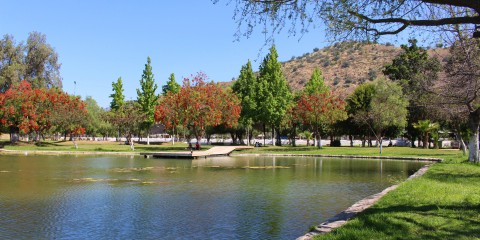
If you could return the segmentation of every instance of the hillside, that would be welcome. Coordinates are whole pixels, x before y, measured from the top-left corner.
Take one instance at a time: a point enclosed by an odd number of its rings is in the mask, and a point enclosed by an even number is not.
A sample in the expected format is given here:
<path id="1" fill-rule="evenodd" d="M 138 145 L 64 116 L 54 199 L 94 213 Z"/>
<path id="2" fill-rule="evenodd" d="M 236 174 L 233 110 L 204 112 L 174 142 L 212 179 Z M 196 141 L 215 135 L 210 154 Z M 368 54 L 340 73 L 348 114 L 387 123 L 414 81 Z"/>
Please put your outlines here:
<path id="1" fill-rule="evenodd" d="M 352 92 L 358 84 L 368 81 L 373 81 L 375 78 L 383 76 L 382 70 L 383 66 L 391 62 L 402 50 L 401 48 L 390 44 L 385 45 L 379 44 L 369 44 L 354 42 L 344 42 L 320 49 L 314 49 L 312 53 L 306 53 L 298 57 L 294 57 L 290 60 L 282 63 L 283 71 L 290 86 L 293 91 L 301 90 L 309 80 L 315 67 L 320 68 L 324 77 L 326 84 L 343 96 L 346 96 Z M 449 49 L 439 48 L 428 50 L 429 54 L 438 58 L 440 62 L 444 62 Z M 220 84 L 224 86 L 230 86 L 233 82 L 227 82 Z"/>
<path id="2" fill-rule="evenodd" d="M 314 68 L 316 67 L 321 68 L 326 84 L 343 95 L 351 93 L 357 85 L 367 81 L 371 81 L 378 77 L 383 76 L 382 70 L 384 65 L 391 63 L 392 59 L 402 52 L 401 48 L 392 45 L 370 44 L 351 42 L 344 42 L 320 49 L 316 49 L 311 53 L 307 53 L 302 56 L 293 58 L 289 61 L 283 63 L 283 70 L 289 84 L 293 91 L 299 90 L 303 88 L 310 78 Z M 441 63 L 448 54 L 448 49 L 438 48 L 428 50 L 430 55 L 437 57 Z"/>

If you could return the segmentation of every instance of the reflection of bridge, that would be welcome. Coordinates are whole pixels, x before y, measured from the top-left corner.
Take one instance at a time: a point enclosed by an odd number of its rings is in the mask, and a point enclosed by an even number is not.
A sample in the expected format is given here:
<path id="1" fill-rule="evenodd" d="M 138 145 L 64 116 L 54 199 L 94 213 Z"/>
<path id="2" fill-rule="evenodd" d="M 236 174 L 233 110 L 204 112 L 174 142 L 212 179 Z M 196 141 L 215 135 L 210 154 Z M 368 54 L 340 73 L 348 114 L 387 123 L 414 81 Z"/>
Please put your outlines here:
<path id="1" fill-rule="evenodd" d="M 147 157 L 151 156 L 155 158 L 185 158 L 192 159 L 212 157 L 221 156 L 228 156 L 235 150 L 252 149 L 254 147 L 248 146 L 216 146 L 204 151 L 196 151 L 174 152 L 150 152 L 140 153 L 140 155 Z"/>

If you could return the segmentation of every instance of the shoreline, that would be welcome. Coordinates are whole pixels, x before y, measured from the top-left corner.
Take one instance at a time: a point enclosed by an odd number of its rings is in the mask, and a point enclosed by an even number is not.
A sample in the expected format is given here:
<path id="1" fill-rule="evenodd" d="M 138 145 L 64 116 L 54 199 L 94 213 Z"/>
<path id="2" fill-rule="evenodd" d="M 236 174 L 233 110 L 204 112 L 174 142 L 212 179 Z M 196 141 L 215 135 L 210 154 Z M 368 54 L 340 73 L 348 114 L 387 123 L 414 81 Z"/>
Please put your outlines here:
<path id="1" fill-rule="evenodd" d="M 384 196 L 390 192 L 398 188 L 400 184 L 404 183 L 413 179 L 421 176 L 426 173 L 431 165 L 427 164 L 408 177 L 406 180 L 401 183 L 393 185 L 387 188 L 380 192 L 366 197 L 356 202 L 348 208 L 323 222 L 316 226 L 314 229 L 299 237 L 295 240 L 309 240 L 313 239 L 316 235 L 329 233 L 330 232 L 345 225 L 349 220 L 367 209 L 372 206 L 377 202 Z"/>
<path id="2" fill-rule="evenodd" d="M 239 156 L 280 157 L 308 157 L 331 158 L 361 159 L 369 159 L 392 160 L 408 160 L 413 161 L 436 162 L 440 162 L 444 160 L 437 158 L 415 157 L 382 156 L 351 155 L 318 154 L 285 154 L 263 153 L 233 153 L 232 156 Z M 0 149 L 0 155 L 10 155 L 8 154 L 16 155 L 114 155 L 133 156 L 137 155 L 140 156 L 145 152 L 117 152 L 85 151 L 61 151 L 39 150 L 14 150 Z"/>

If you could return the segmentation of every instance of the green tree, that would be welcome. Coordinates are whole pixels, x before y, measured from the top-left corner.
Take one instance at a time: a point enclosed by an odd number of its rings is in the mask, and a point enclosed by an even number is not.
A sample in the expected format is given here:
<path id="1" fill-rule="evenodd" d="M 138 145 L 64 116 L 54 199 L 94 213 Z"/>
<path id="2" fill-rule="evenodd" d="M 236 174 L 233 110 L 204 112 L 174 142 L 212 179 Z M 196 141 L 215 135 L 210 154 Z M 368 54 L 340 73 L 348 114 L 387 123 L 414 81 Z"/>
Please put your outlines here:
<path id="1" fill-rule="evenodd" d="M 143 129 L 147 131 L 147 145 L 149 145 L 149 130 L 153 125 L 155 121 L 154 119 L 155 107 L 157 103 L 159 96 L 154 92 L 157 90 L 157 86 L 155 83 L 154 76 L 152 72 L 151 61 L 150 57 L 147 57 L 147 64 L 145 64 L 145 68 L 142 75 L 140 82 L 141 89 L 137 89 L 138 102 L 141 107 L 141 111 L 145 114 L 146 119 L 143 124 Z"/>
<path id="2" fill-rule="evenodd" d="M 402 89 L 398 84 L 382 79 L 378 79 L 372 83 L 367 84 L 373 84 L 375 91 L 371 101 L 371 107 L 368 109 L 359 111 L 353 116 L 356 121 L 367 125 L 371 131 L 375 136 L 380 148 L 380 154 L 382 154 L 382 139 L 392 127 L 397 128 L 404 128 L 406 124 L 408 102 L 402 91 Z"/>
<path id="3" fill-rule="evenodd" d="M 22 43 L 17 45 L 15 41 L 13 36 L 9 35 L 5 35 L 3 39 L 0 40 L 0 93 L 4 93 L 13 85 L 20 82 L 24 74 L 24 66 L 23 62 L 24 56 L 24 47 Z"/>
<path id="4" fill-rule="evenodd" d="M 95 137 L 101 134 L 104 138 L 109 133 L 111 128 L 111 124 L 106 121 L 104 117 L 105 113 L 105 110 L 99 106 L 95 99 L 94 100 L 91 96 L 87 96 L 85 100 L 86 108 L 88 113 L 87 122 L 86 134 Z"/>
<path id="5" fill-rule="evenodd" d="M 256 87 L 257 85 L 257 96 L 256 94 L 257 112 L 258 120 L 266 124 L 271 125 L 275 136 L 275 128 L 276 130 L 276 143 L 280 145 L 279 127 L 284 116 L 292 101 L 292 95 L 286 80 L 281 69 L 281 64 L 278 60 L 278 54 L 274 45 L 270 49 L 270 53 L 265 57 L 260 67 Z"/>
<path id="6" fill-rule="evenodd" d="M 249 59 L 246 64 L 242 66 L 239 77 L 234 83 L 232 87 L 233 92 L 240 98 L 241 102 L 241 112 L 239 122 L 241 126 L 245 126 L 247 133 L 248 145 L 250 138 L 249 129 L 251 129 L 256 113 L 256 109 L 257 103 L 255 102 L 256 96 L 256 77 L 252 69 L 252 65 Z"/>
<path id="7" fill-rule="evenodd" d="M 353 124 L 347 127 L 353 128 L 356 134 L 363 135 L 362 142 L 362 146 L 365 146 L 365 142 L 366 140 L 365 136 L 367 135 L 371 136 L 370 130 L 366 124 L 362 122 L 354 121 L 354 116 L 359 112 L 363 112 L 370 111 L 372 106 L 372 100 L 375 94 L 375 86 L 369 83 L 365 83 L 357 86 L 353 93 L 346 99 L 347 104 L 346 109 L 349 116 L 348 121 Z M 370 146 L 371 141 L 369 141 Z"/>
<path id="8" fill-rule="evenodd" d="M 61 65 L 58 62 L 58 55 L 53 48 L 53 47 L 48 44 L 46 40 L 46 35 L 38 32 L 31 32 L 27 40 L 25 63 L 25 74 L 24 79 L 30 82 L 34 88 L 39 88 L 43 87 L 47 88 L 51 88 L 55 87 L 62 88 L 62 84 L 59 70 Z"/>
<path id="9" fill-rule="evenodd" d="M 439 130 L 440 126 L 438 123 L 431 122 L 431 121 L 427 119 L 428 120 L 420 120 L 416 123 L 413 124 L 413 127 L 420 130 L 423 134 L 423 148 L 428 148 L 428 146 L 429 134 L 435 131 Z"/>
<path id="10" fill-rule="evenodd" d="M 13 84 L 19 83 L 21 80 L 25 80 L 31 84 L 33 88 L 62 88 L 62 80 L 60 74 L 60 63 L 58 63 L 58 55 L 50 44 L 47 43 L 45 35 L 38 32 L 31 32 L 25 45 L 23 42 L 17 44 L 12 35 L 5 35 L 0 41 L 0 92 L 5 92 Z"/>
<path id="11" fill-rule="evenodd" d="M 426 91 L 427 85 L 434 81 L 438 78 L 438 73 L 441 69 L 441 65 L 437 59 L 429 56 L 426 50 L 416 45 L 418 40 L 412 39 L 409 40 L 410 45 L 401 45 L 403 52 L 395 58 L 393 60 L 391 64 L 384 66 L 383 73 L 392 80 L 397 82 L 402 86 L 404 93 L 409 98 L 409 104 L 408 111 L 409 111 L 407 127 L 407 133 L 412 142 L 412 148 L 414 145 L 415 139 L 421 133 L 413 125 L 422 119 L 425 119 L 434 115 L 428 111 L 430 110 L 425 106 L 432 105 L 432 94 Z"/>
<path id="12" fill-rule="evenodd" d="M 122 111 L 124 104 L 125 106 L 125 98 L 123 92 L 124 91 L 123 87 L 123 83 L 121 77 L 119 77 L 116 82 L 112 82 L 112 89 L 113 93 L 109 96 L 112 98 L 110 105 L 111 112 L 114 116 L 114 113 L 118 113 L 121 114 L 121 109 Z M 121 140 L 120 139 L 121 131 L 121 125 L 117 124 L 116 125 L 117 121 L 111 121 L 112 118 L 108 117 L 107 118 L 111 120 L 109 122 L 116 126 L 118 131 L 117 134 L 117 141 Z"/>
<path id="13" fill-rule="evenodd" d="M 113 93 L 109 96 L 112 98 L 110 105 L 111 110 L 117 111 L 119 109 L 124 105 L 125 101 L 125 97 L 123 93 L 124 89 L 123 88 L 123 84 L 122 79 L 120 76 L 117 80 L 117 82 L 112 82 L 112 89 Z"/>
<path id="14" fill-rule="evenodd" d="M 141 106 L 135 101 L 127 101 L 117 110 L 108 112 L 107 117 L 109 120 L 109 122 L 121 129 L 127 141 L 130 145 L 132 151 L 134 151 L 134 147 L 133 136 L 138 133 L 142 126 L 145 116 L 141 109 Z"/>
<path id="15" fill-rule="evenodd" d="M 304 90 L 307 94 L 322 93 L 326 93 L 330 91 L 330 88 L 326 85 L 325 84 L 324 79 L 322 75 L 322 71 L 318 68 L 315 68 L 310 79 L 305 86 Z"/>
<path id="16" fill-rule="evenodd" d="M 171 73 L 170 77 L 167 79 L 169 79 L 166 85 L 162 86 L 162 95 L 166 95 L 169 92 L 173 92 L 171 93 L 175 94 L 179 92 L 181 88 L 181 85 L 176 82 L 174 74 L 175 73 Z"/>

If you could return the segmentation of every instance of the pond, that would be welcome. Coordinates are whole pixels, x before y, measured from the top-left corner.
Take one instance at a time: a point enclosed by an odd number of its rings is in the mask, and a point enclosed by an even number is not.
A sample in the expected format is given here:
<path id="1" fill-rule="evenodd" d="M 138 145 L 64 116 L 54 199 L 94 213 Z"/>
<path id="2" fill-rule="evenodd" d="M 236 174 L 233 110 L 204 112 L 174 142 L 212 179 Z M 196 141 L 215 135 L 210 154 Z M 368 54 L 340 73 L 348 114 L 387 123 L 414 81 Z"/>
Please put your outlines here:
<path id="1" fill-rule="evenodd" d="M 250 239 L 294 239 L 306 233 L 310 226 L 317 225 L 361 199 L 405 179 L 426 163 L 405 161 L 334 159 L 299 157 L 226 157 L 196 160 L 184 160 L 146 159 L 142 157 L 120 156 L 0 156 L 0 239 Z"/>

